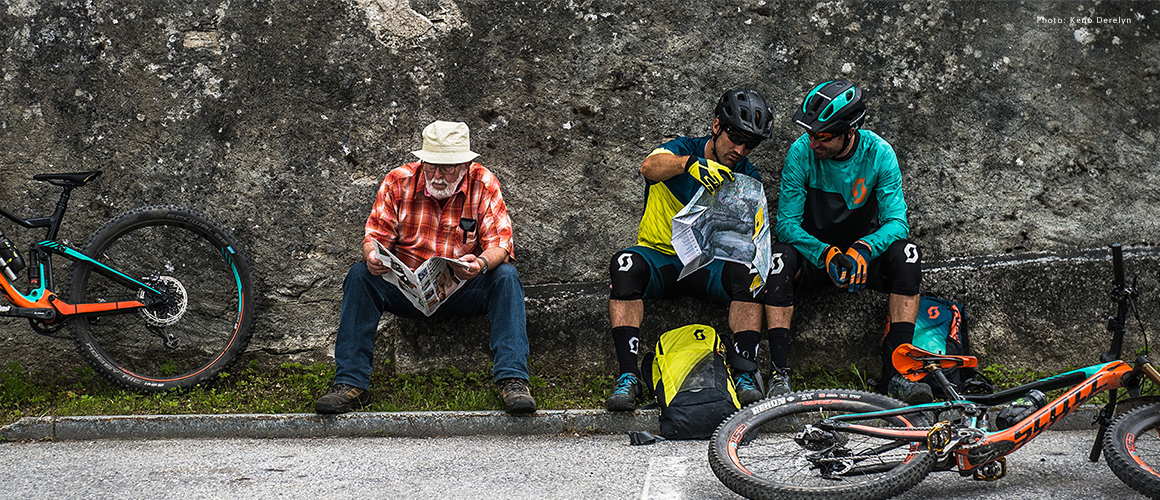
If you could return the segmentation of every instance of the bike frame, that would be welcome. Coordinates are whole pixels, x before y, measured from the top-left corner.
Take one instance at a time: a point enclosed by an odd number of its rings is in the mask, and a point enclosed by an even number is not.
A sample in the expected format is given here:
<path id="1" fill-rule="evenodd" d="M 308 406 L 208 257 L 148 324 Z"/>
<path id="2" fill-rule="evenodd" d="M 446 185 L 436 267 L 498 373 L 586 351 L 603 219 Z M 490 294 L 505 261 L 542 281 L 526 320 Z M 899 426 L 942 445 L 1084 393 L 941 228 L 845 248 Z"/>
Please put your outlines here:
<path id="1" fill-rule="evenodd" d="M 881 438 L 894 441 L 894 447 L 916 443 L 926 443 L 930 450 L 939 454 L 940 461 L 953 453 L 959 471 L 970 471 L 1012 453 L 1101 392 L 1110 391 L 1109 400 L 1096 420 L 1100 425 L 1090 458 L 1093 462 L 1098 460 L 1104 434 L 1118 403 L 1117 389 L 1126 388 L 1131 396 L 1139 396 L 1139 384 L 1145 377 L 1160 387 L 1160 374 L 1144 355 L 1135 359 L 1135 368 L 1120 359 L 1129 305 L 1136 297 L 1135 288 L 1127 286 L 1124 273 L 1121 244 L 1111 245 L 1114 277 L 1111 295 L 1118 305 L 1117 315 L 1109 319 L 1108 329 L 1112 334 L 1111 349 L 1100 356 L 1101 363 L 1063 373 L 990 395 L 960 396 L 942 372 L 941 361 L 949 361 L 948 367 L 967 360 L 974 362 L 973 357 L 930 357 L 931 362 L 925 369 L 950 397 L 951 401 L 910 406 L 891 410 L 836 416 L 815 424 L 817 428 L 829 431 L 836 430 Z M 1035 412 L 1006 429 L 994 432 L 979 426 L 980 420 L 992 406 L 1011 402 L 1033 390 L 1048 392 L 1065 388 L 1069 389 Z M 928 412 L 937 414 L 949 411 L 961 412 L 967 425 L 940 427 L 929 429 L 883 428 L 858 424 L 859 420 L 902 416 Z M 939 439 L 935 439 L 935 431 L 947 432 Z"/>
<path id="2" fill-rule="evenodd" d="M 21 218 L 0 206 L 0 215 L 23 227 L 31 229 L 47 228 L 46 240 L 33 244 L 29 254 L 28 271 L 30 290 L 27 294 L 21 293 L 5 273 L 0 273 L 0 292 L 13 306 L 0 306 L 0 316 L 22 317 L 51 323 L 60 318 L 99 313 L 121 313 L 130 312 L 164 301 L 161 292 L 55 240 L 63 220 L 71 190 L 76 186 L 65 185 L 53 215 L 28 219 Z M 109 302 L 71 304 L 63 300 L 53 291 L 52 254 L 59 255 L 76 262 L 94 266 L 94 271 L 126 287 L 127 291 L 142 292 L 136 300 Z"/>
<path id="3" fill-rule="evenodd" d="M 984 432 L 982 438 L 964 447 L 953 450 L 958 468 L 963 471 L 970 471 L 981 465 L 1012 453 L 1099 393 L 1135 384 L 1133 377 L 1139 371 L 1121 360 L 1087 367 L 1042 379 L 992 395 L 973 397 L 940 403 L 931 403 L 890 410 L 836 416 L 815 424 L 817 428 L 860 434 L 894 441 L 899 445 L 915 443 L 929 443 L 931 430 L 927 429 L 885 428 L 857 424 L 856 421 L 919 414 L 925 412 L 959 411 L 966 415 L 982 416 L 992 405 L 1012 401 L 1034 389 L 1050 391 L 1068 387 L 1071 388 L 1038 410 L 1009 428 L 991 432 L 977 426 L 978 418 L 972 416 L 969 428 Z"/>

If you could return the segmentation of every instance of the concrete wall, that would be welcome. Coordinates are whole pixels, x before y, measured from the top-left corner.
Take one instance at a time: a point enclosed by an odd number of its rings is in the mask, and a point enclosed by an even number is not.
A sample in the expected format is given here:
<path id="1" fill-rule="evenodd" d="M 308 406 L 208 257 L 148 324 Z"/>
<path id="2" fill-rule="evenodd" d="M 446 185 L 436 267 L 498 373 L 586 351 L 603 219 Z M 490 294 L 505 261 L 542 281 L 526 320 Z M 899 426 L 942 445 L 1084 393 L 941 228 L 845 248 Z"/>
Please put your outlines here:
<path id="1" fill-rule="evenodd" d="M 106 176 L 73 194 L 73 219 L 61 236 L 77 246 L 103 221 L 131 207 L 159 202 L 196 206 L 224 224 L 248 247 L 259 276 L 260 303 L 251 354 L 272 362 L 329 360 L 344 272 L 358 257 L 363 224 L 381 177 L 419 146 L 421 128 L 435 118 L 467 121 L 482 162 L 499 175 L 516 227 L 518 267 L 528 288 L 534 366 L 540 370 L 611 368 L 606 313 L 607 258 L 633 241 L 645 191 L 637 169 L 646 152 L 673 135 L 706 133 L 713 102 L 724 88 L 744 84 L 763 91 L 778 116 L 773 138 L 752 154 L 775 205 L 781 161 L 789 143 L 801 132 L 789 122 L 792 110 L 815 82 L 842 76 L 864 85 L 869 104 L 868 127 L 894 144 L 902 166 L 912 232 L 933 267 L 952 267 L 927 273 L 927 290 L 968 303 L 981 339 L 976 345 L 995 363 L 1052 368 L 1087 360 L 1092 332 L 1102 331 L 1108 265 L 1074 257 L 1118 240 L 1140 249 L 1130 261 L 1148 292 L 1156 289 L 1160 158 L 1157 154 L 1160 63 L 1159 4 L 1152 2 L 902 2 L 730 1 L 714 2 L 366 0 L 201 0 L 69 1 L 9 0 L 0 10 L 0 164 L 2 205 L 26 216 L 50 211 L 56 194 L 31 180 L 33 173 L 103 169 Z M 828 297 L 799 310 L 793 359 L 835 368 L 865 361 L 884 316 L 884 298 L 870 294 Z M 405 371 L 450 361 L 478 368 L 486 359 L 483 328 L 436 328 L 385 319 L 380 353 Z M 45 370 L 82 363 L 65 341 L 36 337 L 18 320 L 0 320 L 0 357 Z M 649 308 L 646 337 L 690 320 L 721 325 L 725 309 L 682 301 Z M 1028 255 L 1063 259 L 986 267 L 974 259 L 1020 262 Z M 22 246 L 40 237 L 0 224 Z M 1145 296 L 1144 308 L 1155 319 L 1155 293 Z M 441 357 L 446 337 L 457 347 Z"/>

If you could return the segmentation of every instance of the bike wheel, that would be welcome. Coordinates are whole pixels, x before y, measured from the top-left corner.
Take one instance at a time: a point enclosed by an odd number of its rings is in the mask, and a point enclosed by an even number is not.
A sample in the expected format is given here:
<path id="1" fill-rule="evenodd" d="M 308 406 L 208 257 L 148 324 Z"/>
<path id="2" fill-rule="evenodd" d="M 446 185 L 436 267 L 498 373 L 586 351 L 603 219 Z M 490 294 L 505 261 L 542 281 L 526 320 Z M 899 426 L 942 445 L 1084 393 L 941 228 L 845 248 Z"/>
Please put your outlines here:
<path id="1" fill-rule="evenodd" d="M 934 457 L 927 451 L 925 442 L 891 446 L 891 441 L 850 433 L 831 434 L 799 442 L 795 439 L 808 425 L 841 414 L 870 412 L 903 407 L 904 403 L 885 396 L 858 391 L 825 389 L 800 392 L 761 401 L 743 408 L 728 419 L 717 429 L 710 443 L 709 459 L 712 470 L 721 481 L 733 491 L 751 500 L 812 499 L 866 500 L 888 498 L 902 493 L 920 482 L 934 467 Z M 884 427 L 925 427 L 928 423 L 919 414 L 860 421 L 856 423 Z"/>
<path id="2" fill-rule="evenodd" d="M 252 271 L 240 246 L 223 228 L 197 213 L 171 207 L 149 207 L 130 211 L 106 223 L 85 243 L 82 253 L 124 274 L 162 292 L 166 300 L 160 304 L 125 313 L 75 317 L 69 322 L 82 355 L 102 374 L 122 386 L 141 391 L 158 392 L 173 388 L 187 388 L 210 379 L 233 363 L 249 342 L 253 317 Z M 78 261 L 73 264 L 68 290 L 70 303 L 110 302 L 144 296 L 96 271 L 92 264 Z"/>
<path id="3" fill-rule="evenodd" d="M 1116 418 L 1104 438 L 1103 448 L 1106 462 L 1115 475 L 1132 488 L 1150 498 L 1160 499 L 1160 420 L 1160 403 L 1155 403 L 1134 409 Z"/>

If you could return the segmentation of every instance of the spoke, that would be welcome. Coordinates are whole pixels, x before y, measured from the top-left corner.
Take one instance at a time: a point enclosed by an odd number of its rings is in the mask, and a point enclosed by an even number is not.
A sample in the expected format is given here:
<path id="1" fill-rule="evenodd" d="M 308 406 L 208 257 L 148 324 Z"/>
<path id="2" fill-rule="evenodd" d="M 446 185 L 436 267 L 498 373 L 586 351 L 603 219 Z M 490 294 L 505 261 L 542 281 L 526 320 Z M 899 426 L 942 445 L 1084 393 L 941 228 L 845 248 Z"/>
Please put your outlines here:
<path id="1" fill-rule="evenodd" d="M 845 440 L 837 444 L 837 450 L 846 450 L 845 455 L 823 456 L 819 454 L 811 460 L 810 453 L 794 440 L 802 425 L 780 425 L 776 423 L 763 428 L 777 428 L 788 432 L 762 432 L 750 442 L 737 448 L 738 457 L 748 470 L 759 476 L 775 479 L 780 482 L 806 485 L 843 479 L 850 480 L 887 472 L 902 464 L 907 458 L 926 451 L 909 451 L 910 443 L 859 434 L 842 434 Z M 842 470 L 844 464 L 853 464 L 853 469 L 839 475 L 824 479 L 823 474 L 827 468 Z M 887 423 L 879 421 L 867 424 L 888 427 Z M 822 417 L 818 411 L 809 416 Z M 833 414 L 825 411 L 826 417 Z"/>

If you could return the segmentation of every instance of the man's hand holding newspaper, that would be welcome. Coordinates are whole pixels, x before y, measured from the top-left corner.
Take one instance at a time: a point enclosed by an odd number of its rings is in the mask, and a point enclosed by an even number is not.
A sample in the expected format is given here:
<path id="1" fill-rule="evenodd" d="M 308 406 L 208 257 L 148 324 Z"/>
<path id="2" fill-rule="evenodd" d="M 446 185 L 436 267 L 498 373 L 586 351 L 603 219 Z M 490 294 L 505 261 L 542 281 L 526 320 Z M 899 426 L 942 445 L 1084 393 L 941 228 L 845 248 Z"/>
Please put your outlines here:
<path id="1" fill-rule="evenodd" d="M 375 240 L 375 252 L 378 262 L 388 270 L 382 274 L 384 279 L 396 285 L 399 289 L 418 310 L 429 316 L 452 294 L 465 282 L 466 278 L 460 276 L 461 272 L 468 271 L 474 266 L 469 262 L 441 257 L 434 257 L 424 262 L 413 271 L 409 268 L 391 252 Z M 368 261 L 368 268 L 372 265 Z"/>

